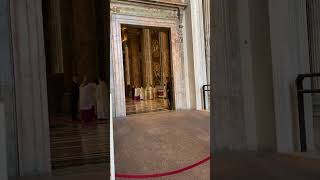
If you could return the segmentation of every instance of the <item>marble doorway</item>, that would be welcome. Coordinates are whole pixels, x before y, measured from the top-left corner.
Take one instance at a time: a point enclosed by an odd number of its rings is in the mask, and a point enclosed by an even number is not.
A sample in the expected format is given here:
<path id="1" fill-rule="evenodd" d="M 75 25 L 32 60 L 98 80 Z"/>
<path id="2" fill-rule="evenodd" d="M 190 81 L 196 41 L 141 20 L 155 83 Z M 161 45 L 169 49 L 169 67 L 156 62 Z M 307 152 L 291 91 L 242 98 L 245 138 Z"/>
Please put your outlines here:
<path id="1" fill-rule="evenodd" d="M 123 67 L 125 88 L 126 110 L 126 115 L 162 111 L 174 110 L 174 103 L 172 97 L 173 86 L 172 81 L 172 65 L 170 55 L 170 32 L 168 28 L 151 27 L 145 26 L 122 25 L 121 28 L 122 46 L 123 58 Z M 171 79 L 171 83 L 167 82 Z"/>
<path id="2" fill-rule="evenodd" d="M 137 12 L 129 12 L 133 9 L 126 9 L 126 11 L 117 10 L 118 7 L 114 7 L 111 11 L 111 72 L 111 85 L 112 99 L 114 110 L 113 114 L 117 117 L 125 116 L 128 114 L 126 108 L 126 90 L 124 64 L 124 54 L 122 44 L 122 38 L 121 27 L 125 25 L 148 27 L 166 28 L 170 34 L 170 56 L 172 67 L 172 74 L 174 87 L 173 98 L 173 102 L 175 102 L 175 110 L 183 110 L 187 108 L 186 104 L 188 98 L 186 94 L 187 87 L 185 83 L 185 76 L 184 78 L 185 67 L 183 59 L 183 52 L 180 29 L 180 22 L 176 10 L 167 10 L 167 13 L 164 9 L 162 13 L 166 13 L 166 18 L 161 17 L 163 16 L 155 17 L 155 13 L 146 13 L 153 10 L 149 8 L 143 9 L 145 12 L 144 16 L 137 16 L 131 13 Z"/>

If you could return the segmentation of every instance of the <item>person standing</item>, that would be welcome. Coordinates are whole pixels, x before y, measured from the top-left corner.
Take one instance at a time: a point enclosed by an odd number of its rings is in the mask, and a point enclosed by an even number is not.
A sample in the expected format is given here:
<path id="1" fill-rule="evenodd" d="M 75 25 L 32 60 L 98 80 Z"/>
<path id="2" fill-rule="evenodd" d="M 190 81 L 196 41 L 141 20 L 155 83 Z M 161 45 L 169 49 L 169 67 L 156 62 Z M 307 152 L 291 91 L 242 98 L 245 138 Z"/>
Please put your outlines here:
<path id="1" fill-rule="evenodd" d="M 88 102 L 91 107 L 91 116 L 92 116 L 90 121 L 92 121 L 97 118 L 97 100 L 96 89 L 97 85 L 96 82 L 89 82 L 87 86 L 88 86 L 88 95 L 87 93 L 88 98 Z"/>
<path id="2" fill-rule="evenodd" d="M 77 76 L 75 76 L 72 78 L 71 95 L 71 109 L 72 119 L 73 121 L 77 121 L 78 119 L 78 111 L 79 95 L 79 88 Z"/>
<path id="3" fill-rule="evenodd" d="M 167 77 L 166 92 L 168 101 L 169 109 L 169 110 L 173 110 L 173 99 L 172 97 L 173 87 L 171 79 L 168 77 Z"/>
<path id="4" fill-rule="evenodd" d="M 89 83 L 88 82 L 86 77 L 85 76 L 82 85 L 81 83 L 80 90 L 80 106 L 81 120 L 85 122 L 85 123 L 92 122 L 94 117 L 93 108 L 94 102 L 93 104 L 92 95 L 92 89 Z"/>
<path id="5" fill-rule="evenodd" d="M 102 120 L 106 120 L 108 117 L 108 111 L 107 113 L 108 105 L 107 100 L 108 92 L 106 83 L 100 78 L 96 89 L 97 101 L 97 119 Z"/>

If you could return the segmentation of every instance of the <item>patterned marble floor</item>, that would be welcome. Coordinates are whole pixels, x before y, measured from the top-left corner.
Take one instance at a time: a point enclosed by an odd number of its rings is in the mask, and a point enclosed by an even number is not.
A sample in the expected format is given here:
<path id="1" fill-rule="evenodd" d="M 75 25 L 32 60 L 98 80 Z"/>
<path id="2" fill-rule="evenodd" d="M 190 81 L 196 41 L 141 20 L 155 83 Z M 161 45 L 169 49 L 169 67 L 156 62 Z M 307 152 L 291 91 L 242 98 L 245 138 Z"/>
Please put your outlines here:
<path id="1" fill-rule="evenodd" d="M 146 113 L 151 112 L 165 111 L 169 111 L 167 99 L 157 98 L 159 99 L 149 100 L 135 101 L 130 98 L 127 98 L 126 101 L 126 107 L 127 115 L 134 114 Z"/>
<path id="2" fill-rule="evenodd" d="M 64 169 L 73 168 L 82 169 L 78 167 L 85 166 L 91 166 L 95 165 L 105 166 L 108 170 L 109 162 L 109 129 L 108 122 L 104 121 L 94 122 L 90 124 L 84 124 L 80 122 L 75 122 L 66 117 L 57 117 L 51 118 L 50 127 L 51 155 L 51 160 L 53 171 L 58 172 L 63 172 Z"/>

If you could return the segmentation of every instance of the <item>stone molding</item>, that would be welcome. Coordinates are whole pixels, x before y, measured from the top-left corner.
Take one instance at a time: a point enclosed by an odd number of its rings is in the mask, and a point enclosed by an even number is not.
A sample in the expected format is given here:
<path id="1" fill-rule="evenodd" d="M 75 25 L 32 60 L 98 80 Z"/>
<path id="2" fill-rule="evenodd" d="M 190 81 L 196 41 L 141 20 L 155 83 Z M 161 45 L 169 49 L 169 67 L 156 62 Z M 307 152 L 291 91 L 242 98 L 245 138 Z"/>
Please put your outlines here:
<path id="1" fill-rule="evenodd" d="M 172 9 L 168 9 L 156 7 L 141 6 L 141 4 L 135 4 L 117 3 L 111 3 L 110 6 L 110 10 L 112 14 L 128 15 L 142 17 L 156 18 L 167 19 L 178 19 L 179 17 L 179 10 L 176 8 Z"/>
<path id="2" fill-rule="evenodd" d="M 171 7 L 186 8 L 187 4 L 182 0 L 111 0 L 111 4 L 114 3 L 125 3 L 130 4 L 137 3 L 147 5 L 151 5 L 165 7 Z"/>

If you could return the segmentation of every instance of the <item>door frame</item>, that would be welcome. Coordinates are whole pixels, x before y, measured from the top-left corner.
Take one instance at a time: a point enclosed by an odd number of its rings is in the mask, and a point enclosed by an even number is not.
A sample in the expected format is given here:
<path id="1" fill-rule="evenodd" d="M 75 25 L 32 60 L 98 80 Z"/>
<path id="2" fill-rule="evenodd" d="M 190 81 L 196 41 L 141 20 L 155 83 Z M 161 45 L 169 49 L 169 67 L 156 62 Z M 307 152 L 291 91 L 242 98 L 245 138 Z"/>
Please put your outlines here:
<path id="1" fill-rule="evenodd" d="M 111 87 L 111 91 L 113 95 L 113 101 L 115 109 L 114 116 L 119 117 L 126 116 L 125 90 L 124 81 L 123 56 L 122 52 L 121 31 L 121 25 L 125 24 L 127 25 L 148 26 L 157 27 L 161 27 L 170 29 L 171 53 L 171 58 L 172 70 L 174 69 L 171 74 L 174 79 L 173 82 L 174 86 L 174 97 L 173 95 L 176 110 L 184 110 L 187 108 L 186 103 L 187 105 L 186 99 L 188 99 L 186 91 L 187 87 L 185 81 L 184 75 L 185 67 L 183 59 L 182 44 L 180 37 L 180 33 L 179 18 L 168 19 L 153 17 L 137 16 L 125 13 L 123 14 L 117 12 L 112 14 L 111 15 L 111 52 L 110 56 L 111 60 L 111 74 L 112 80 Z"/>

